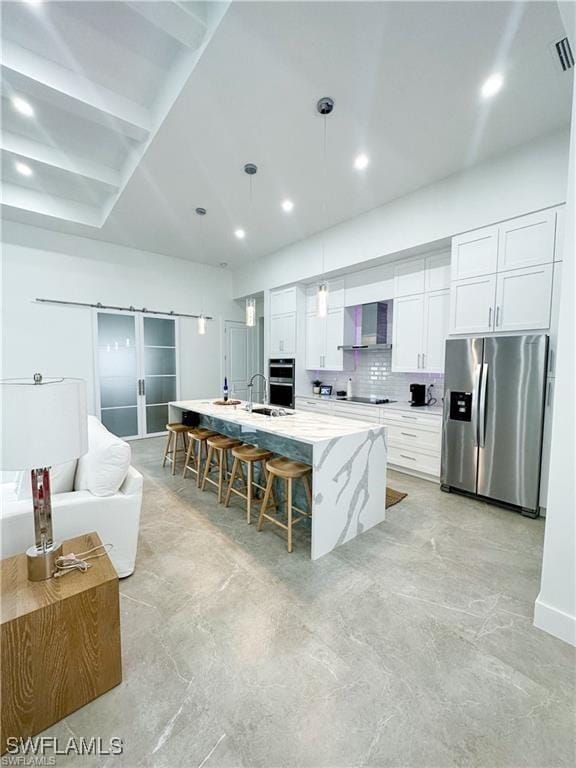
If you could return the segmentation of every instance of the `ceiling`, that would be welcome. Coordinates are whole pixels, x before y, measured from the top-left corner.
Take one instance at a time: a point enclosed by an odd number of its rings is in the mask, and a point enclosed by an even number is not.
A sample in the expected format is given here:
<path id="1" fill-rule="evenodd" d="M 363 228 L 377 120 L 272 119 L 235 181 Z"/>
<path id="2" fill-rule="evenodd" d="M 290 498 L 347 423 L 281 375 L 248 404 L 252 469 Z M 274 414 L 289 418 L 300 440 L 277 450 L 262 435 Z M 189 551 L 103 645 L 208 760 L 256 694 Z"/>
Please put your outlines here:
<path id="1" fill-rule="evenodd" d="M 238 266 L 342 221 L 569 124 L 572 75 L 561 70 L 549 45 L 565 35 L 555 2 L 491 3 L 482 2 L 239 2 L 234 4 L 82 2 L 46 3 L 32 10 L 26 3 L 4 3 L 4 37 L 10 44 L 8 67 L 3 66 L 5 98 L 17 87 L 38 107 L 35 120 L 22 118 L 3 98 L 4 125 L 10 140 L 3 143 L 6 218 L 202 262 Z M 28 144 L 61 160 L 39 165 L 33 179 L 16 178 L 13 161 Z M 69 73 L 85 79 L 85 102 L 30 77 L 33 65 L 62 82 Z M 481 100 L 479 93 L 483 81 L 494 72 L 503 73 L 504 87 L 492 100 Z M 315 112 L 316 100 L 323 95 L 335 98 L 335 112 L 324 120 Z M 370 166 L 360 173 L 353 168 L 353 159 L 360 151 L 370 156 Z M 256 162 L 260 171 L 251 181 L 243 172 L 245 162 Z M 292 213 L 284 214 L 279 204 L 288 197 L 295 203 Z M 200 18 L 205 25 L 181 25 L 183 20 Z M 233 230 L 242 227 L 247 238 L 237 241 Z M 208 209 L 204 218 L 193 213 L 197 205 Z M 324 127 L 326 131 L 326 165 L 323 159 Z M 32 65 L 21 52 L 34 52 Z M 102 94 L 109 113 L 102 114 Z"/>

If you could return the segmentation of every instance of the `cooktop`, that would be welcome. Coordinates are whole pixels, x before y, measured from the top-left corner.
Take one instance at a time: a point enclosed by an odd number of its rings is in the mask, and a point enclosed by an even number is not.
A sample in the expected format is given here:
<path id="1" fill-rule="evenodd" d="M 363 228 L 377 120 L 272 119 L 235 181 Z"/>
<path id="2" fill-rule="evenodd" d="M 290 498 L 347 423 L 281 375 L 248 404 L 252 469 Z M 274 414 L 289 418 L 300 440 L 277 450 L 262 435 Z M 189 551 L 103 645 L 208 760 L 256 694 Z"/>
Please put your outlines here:
<path id="1" fill-rule="evenodd" d="M 338 400 L 361 403 L 374 404 L 388 404 L 393 403 L 397 401 L 386 398 L 379 398 L 357 397 L 353 397 L 349 398 L 345 397 L 338 398 Z"/>

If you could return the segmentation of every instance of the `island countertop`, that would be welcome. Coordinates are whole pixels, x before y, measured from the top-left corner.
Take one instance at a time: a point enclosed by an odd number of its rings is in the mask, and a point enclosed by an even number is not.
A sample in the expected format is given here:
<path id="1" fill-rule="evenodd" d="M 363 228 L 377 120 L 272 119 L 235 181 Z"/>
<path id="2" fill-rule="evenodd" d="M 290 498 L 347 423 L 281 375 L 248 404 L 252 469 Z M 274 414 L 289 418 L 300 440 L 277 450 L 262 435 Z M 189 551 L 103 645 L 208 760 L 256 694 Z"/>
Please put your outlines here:
<path id="1" fill-rule="evenodd" d="M 385 520 L 386 472 L 387 447 L 385 426 L 305 411 L 288 411 L 286 416 L 271 417 L 246 411 L 242 405 L 216 405 L 213 399 L 172 401 L 169 405 L 169 418 L 171 422 L 182 422 L 184 412 L 189 411 L 197 414 L 199 424 L 249 444 L 257 445 L 276 454 L 309 464 L 312 469 L 312 503 L 310 555 L 315 560 Z M 254 408 L 264 407 L 254 403 Z"/>
<path id="2" fill-rule="evenodd" d="M 229 405 L 217 405 L 210 399 L 188 400 L 171 402 L 170 406 L 183 410 L 188 410 L 215 418 L 219 418 L 251 428 L 307 443 L 314 444 L 350 435 L 363 433 L 380 428 L 376 425 L 358 420 L 350 420 L 328 415 L 285 409 L 287 416 L 271 417 L 246 411 L 243 403 L 237 406 Z M 254 402 L 253 408 L 268 407 Z"/>

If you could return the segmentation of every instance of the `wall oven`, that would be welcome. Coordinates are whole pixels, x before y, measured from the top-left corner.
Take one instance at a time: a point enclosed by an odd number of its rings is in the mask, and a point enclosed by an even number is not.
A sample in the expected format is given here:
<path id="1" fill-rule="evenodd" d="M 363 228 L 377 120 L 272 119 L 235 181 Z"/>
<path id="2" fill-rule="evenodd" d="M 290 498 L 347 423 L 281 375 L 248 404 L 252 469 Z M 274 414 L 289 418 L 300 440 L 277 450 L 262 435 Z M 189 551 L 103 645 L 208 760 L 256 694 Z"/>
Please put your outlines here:
<path id="1" fill-rule="evenodd" d="M 294 387 L 295 375 L 295 361 L 293 358 L 269 359 L 269 396 L 271 405 L 293 409 L 295 397 Z"/>

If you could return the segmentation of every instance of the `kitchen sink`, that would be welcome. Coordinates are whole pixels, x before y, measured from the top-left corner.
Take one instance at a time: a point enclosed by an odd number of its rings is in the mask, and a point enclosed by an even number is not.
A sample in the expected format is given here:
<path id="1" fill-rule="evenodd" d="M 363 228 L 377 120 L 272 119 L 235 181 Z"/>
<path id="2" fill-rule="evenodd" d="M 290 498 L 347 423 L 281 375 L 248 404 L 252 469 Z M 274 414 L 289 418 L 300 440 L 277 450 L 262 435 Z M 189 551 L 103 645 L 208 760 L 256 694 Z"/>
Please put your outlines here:
<path id="1" fill-rule="evenodd" d="M 287 412 L 283 409 L 279 408 L 273 408 L 264 407 L 260 408 L 253 408 L 252 413 L 261 415 L 277 417 L 289 415 L 294 415 L 291 413 Z"/>

